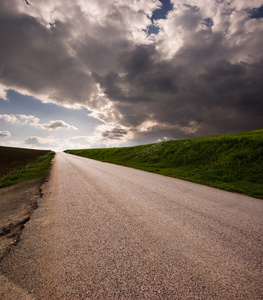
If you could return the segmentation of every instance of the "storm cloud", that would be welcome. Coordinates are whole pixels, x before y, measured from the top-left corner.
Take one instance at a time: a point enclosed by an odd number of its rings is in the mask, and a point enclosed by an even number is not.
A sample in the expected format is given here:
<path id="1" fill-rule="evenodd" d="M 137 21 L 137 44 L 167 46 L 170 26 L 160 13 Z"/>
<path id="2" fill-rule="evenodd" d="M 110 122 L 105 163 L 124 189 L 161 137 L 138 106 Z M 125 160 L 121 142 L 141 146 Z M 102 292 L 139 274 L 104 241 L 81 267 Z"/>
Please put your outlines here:
<path id="1" fill-rule="evenodd" d="M 4 90 L 12 89 L 26 95 L 31 95 L 43 102 L 50 102 L 70 108 L 86 107 L 90 111 L 90 115 L 102 121 L 104 126 L 94 131 L 101 138 L 112 140 L 132 140 L 138 143 L 163 139 L 191 137 L 255 129 L 263 126 L 262 80 L 263 76 L 263 20 L 260 14 L 263 2 L 258 0 L 250 1 L 241 0 L 223 1 L 172 0 L 165 18 L 150 19 L 156 10 L 161 7 L 161 2 L 149 0 L 133 1 L 82 1 L 42 0 L 35 2 L 2 0 L 1 4 L 0 17 L 0 82 L 1 94 L 4 99 Z M 52 123 L 42 124 L 43 129 L 74 128 L 61 120 Z M 159 29 L 150 35 L 149 29 L 151 25 Z M 30 138 L 27 143 L 34 141 Z"/>

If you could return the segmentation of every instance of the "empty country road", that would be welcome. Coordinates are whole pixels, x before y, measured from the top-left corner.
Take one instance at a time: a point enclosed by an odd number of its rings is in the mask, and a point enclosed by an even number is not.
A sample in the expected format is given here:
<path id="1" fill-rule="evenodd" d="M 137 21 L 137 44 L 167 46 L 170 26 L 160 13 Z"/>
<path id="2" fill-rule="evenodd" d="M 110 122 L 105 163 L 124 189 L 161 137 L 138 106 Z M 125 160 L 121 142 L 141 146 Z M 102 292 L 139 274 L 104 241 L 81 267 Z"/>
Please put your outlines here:
<path id="1" fill-rule="evenodd" d="M 188 299 L 263 299 L 262 273 L 263 225 L 263 201 L 245 196 L 134 169 L 96 161 L 63 153 L 57 153 L 53 163 L 49 181 L 43 187 L 44 197 L 39 201 L 39 205 L 22 232 L 20 241 L 0 263 L 0 276 L 21 295 L 21 299 Z"/>

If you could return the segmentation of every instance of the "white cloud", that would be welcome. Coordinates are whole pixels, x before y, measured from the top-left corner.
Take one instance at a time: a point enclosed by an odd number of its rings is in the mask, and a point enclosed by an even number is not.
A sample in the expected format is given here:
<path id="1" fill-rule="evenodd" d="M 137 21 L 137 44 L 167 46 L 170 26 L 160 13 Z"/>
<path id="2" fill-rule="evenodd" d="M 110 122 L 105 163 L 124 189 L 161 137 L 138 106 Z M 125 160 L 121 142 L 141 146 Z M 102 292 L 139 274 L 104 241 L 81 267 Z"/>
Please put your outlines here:
<path id="1" fill-rule="evenodd" d="M 34 126 L 47 131 L 61 129 L 61 128 L 72 129 L 76 130 L 78 129 L 74 126 L 70 125 L 65 122 L 61 120 L 54 120 L 44 124 L 34 123 L 33 126 Z"/>
<path id="2" fill-rule="evenodd" d="M 63 149 L 77 149 L 98 148 L 126 146 L 128 142 L 124 139 L 118 140 L 120 139 L 109 139 L 109 138 L 94 134 L 95 135 L 85 136 L 75 136 L 64 140 Z"/>
<path id="3" fill-rule="evenodd" d="M 89 136 L 76 136 L 65 139 L 64 149 L 68 149 L 95 148 L 99 148 L 119 146 L 127 146 L 127 142 L 133 138 L 133 134 L 132 130 L 127 130 L 129 129 L 117 124 L 101 124 L 96 127 L 93 134 Z"/>
<path id="4" fill-rule="evenodd" d="M 43 124 L 39 123 L 40 119 L 32 115 L 14 114 L 16 115 L 12 114 L 8 115 L 9 114 L 2 114 L 4 115 L 0 115 L 0 119 L 2 119 L 8 122 L 12 123 L 16 123 L 24 125 L 29 124 L 27 125 L 33 126 L 39 128 L 43 130 L 51 131 L 52 130 L 57 130 L 63 128 L 76 130 L 79 129 L 72 125 L 67 124 L 67 123 L 62 120 L 53 120 L 48 123 Z"/>
<path id="5" fill-rule="evenodd" d="M 44 137 L 46 138 L 35 136 L 31 136 L 27 138 L 24 140 L 24 144 L 28 145 L 37 146 L 54 147 L 58 147 L 60 145 L 59 140 L 60 139 L 55 138 L 51 135 L 52 136 Z"/>
<path id="6" fill-rule="evenodd" d="M 33 123 L 37 123 L 39 122 L 39 118 L 36 117 L 32 115 L 28 115 L 18 114 L 20 115 L 16 115 L 22 120 L 25 120 L 20 122 L 23 124 Z"/>
<path id="7" fill-rule="evenodd" d="M 37 123 L 39 122 L 39 118 L 34 117 L 36 116 L 31 115 L 13 114 L 1 114 L 0 117 L 0 119 L 2 119 L 6 121 L 7 122 L 12 123 L 16 123 L 24 125 L 30 123 L 30 124 Z"/>
<path id="8" fill-rule="evenodd" d="M 95 148 L 102 148 L 106 146 L 106 145 L 103 138 L 93 135 L 91 136 L 75 136 L 64 140 L 64 144 L 63 147 L 64 149 L 68 149 Z"/>
<path id="9" fill-rule="evenodd" d="M 0 115 L 0 119 L 2 119 L 7 122 L 14 123 L 16 123 L 18 120 L 16 116 L 15 115 L 1 114 Z"/>
<path id="10" fill-rule="evenodd" d="M 0 131 L 0 138 L 3 138 L 1 137 L 6 138 L 11 136 L 11 135 L 9 131 Z"/>
<path id="11" fill-rule="evenodd" d="M 0 83 L 0 98 L 6 101 L 8 101 L 7 94 L 7 88 L 3 85 Z M 1 75 L 1 71 L 0 69 L 0 73 Z"/>

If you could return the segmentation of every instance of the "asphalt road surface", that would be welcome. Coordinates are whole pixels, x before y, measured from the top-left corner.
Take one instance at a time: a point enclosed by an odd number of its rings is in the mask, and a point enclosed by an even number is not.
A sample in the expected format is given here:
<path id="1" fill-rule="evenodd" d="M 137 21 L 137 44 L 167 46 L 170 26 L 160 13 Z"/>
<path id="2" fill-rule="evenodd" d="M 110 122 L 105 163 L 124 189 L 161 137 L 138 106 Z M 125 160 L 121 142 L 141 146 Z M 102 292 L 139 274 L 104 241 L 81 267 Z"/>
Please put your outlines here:
<path id="1" fill-rule="evenodd" d="M 20 243 L 2 260 L 0 267 L 1 278 L 13 288 L 13 292 L 21 293 L 21 299 L 217 299 L 263 299 L 262 275 L 263 223 L 263 201 L 256 199 L 142 171 L 100 162 L 63 153 L 57 153 L 52 169 L 50 180 L 44 186 L 44 196 L 39 202 L 39 206 L 23 230 Z"/>

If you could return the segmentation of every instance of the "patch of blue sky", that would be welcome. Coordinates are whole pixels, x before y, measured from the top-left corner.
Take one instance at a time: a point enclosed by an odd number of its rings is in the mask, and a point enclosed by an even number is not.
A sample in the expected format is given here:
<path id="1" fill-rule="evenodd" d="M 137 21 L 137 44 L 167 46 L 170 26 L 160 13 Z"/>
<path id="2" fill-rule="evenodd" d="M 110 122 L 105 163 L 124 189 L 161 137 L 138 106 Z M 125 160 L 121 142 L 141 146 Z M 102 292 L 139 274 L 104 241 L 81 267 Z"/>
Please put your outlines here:
<path id="1" fill-rule="evenodd" d="M 170 10 L 172 10 L 173 6 L 170 1 L 171 0 L 160 0 L 161 4 L 162 2 L 162 6 L 161 8 L 154 11 L 151 17 L 152 24 L 147 27 L 147 30 L 144 31 L 147 32 L 148 35 L 153 34 L 158 34 L 159 32 L 159 27 L 154 24 L 154 20 L 165 19 L 166 19 L 167 15 Z"/>
<path id="2" fill-rule="evenodd" d="M 147 33 L 147 35 L 155 34 L 156 36 L 159 32 L 159 27 L 155 25 L 151 24 L 151 25 L 147 27 L 147 30 L 142 30 Z"/>
<path id="3" fill-rule="evenodd" d="M 250 11 L 250 17 L 253 18 L 258 19 L 263 18 L 263 4 L 261 7 L 257 8 L 254 9 Z"/>
<path id="4" fill-rule="evenodd" d="M 62 106 L 51 103 L 43 103 L 31 96 L 22 95 L 13 90 L 8 90 L 7 94 L 8 102 L 0 98 L 0 113 L 12 115 L 17 114 L 32 115 L 40 119 L 40 123 L 46 123 L 52 120 L 62 120 L 67 123 L 74 126 L 79 129 L 79 130 L 73 134 L 78 134 L 87 135 L 92 134 L 96 125 L 102 124 L 102 122 L 92 117 L 87 116 L 91 113 L 87 108 L 73 109 L 69 109 Z M 71 135 L 74 133 L 69 131 L 66 134 Z M 10 122 L 8 126 L 11 126 Z"/>
<path id="5" fill-rule="evenodd" d="M 172 10 L 173 6 L 170 1 L 171 0 L 160 0 L 161 4 L 162 2 L 162 6 L 161 8 L 154 11 L 152 15 L 151 20 L 166 19 L 167 15 L 170 10 Z"/>
<path id="6" fill-rule="evenodd" d="M 206 26 L 211 29 L 213 27 L 214 23 L 212 19 L 211 18 L 207 18 L 203 20 L 202 24 Z"/>

